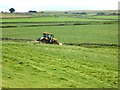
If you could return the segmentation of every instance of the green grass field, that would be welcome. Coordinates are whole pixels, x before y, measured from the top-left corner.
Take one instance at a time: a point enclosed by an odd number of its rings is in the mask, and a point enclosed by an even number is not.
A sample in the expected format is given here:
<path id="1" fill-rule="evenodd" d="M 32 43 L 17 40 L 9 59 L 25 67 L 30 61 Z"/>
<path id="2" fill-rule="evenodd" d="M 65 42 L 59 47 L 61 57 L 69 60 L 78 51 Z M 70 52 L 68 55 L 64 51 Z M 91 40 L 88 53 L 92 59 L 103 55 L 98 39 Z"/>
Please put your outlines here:
<path id="1" fill-rule="evenodd" d="M 32 18 L 28 17 L 24 17 L 26 18 L 11 18 L 5 19 L 7 18 L 4 19 L 3 17 L 2 22 L 12 22 L 10 23 L 15 22 L 60 22 L 63 21 L 61 22 L 68 21 L 113 21 L 111 20 L 101 20 L 93 19 L 81 18 L 67 17 L 30 17 Z"/>
<path id="2" fill-rule="evenodd" d="M 2 87 L 5 88 L 118 88 L 118 47 L 106 46 L 102 46 L 92 47 L 88 45 L 87 47 L 82 46 L 66 45 L 60 46 L 56 45 L 42 44 L 34 43 L 30 41 L 2 41 Z M 4 15 L 5 18 L 1 21 L 5 23 L 1 26 L 9 26 L 2 28 L 2 37 L 5 38 L 29 39 L 35 40 L 37 38 L 42 36 L 42 32 L 50 32 L 54 34 L 55 38 L 57 38 L 58 42 L 79 44 L 80 43 L 86 43 L 109 44 L 114 44 L 118 45 L 118 23 L 113 21 L 115 20 L 110 20 L 104 21 L 97 19 L 78 18 L 70 17 L 37 17 L 40 15 L 30 15 L 29 19 L 26 15 L 18 15 L 13 18 L 15 14 L 9 15 Z M 67 21 L 74 22 L 80 21 L 83 23 L 88 22 L 90 23 L 85 25 L 81 24 L 75 25 L 74 24 L 70 25 L 61 25 L 61 22 L 65 22 Z M 42 27 L 41 25 L 35 26 L 32 24 L 40 24 L 44 24 Z M 53 25 L 49 26 L 45 23 L 48 22 Z M 57 27 L 55 22 L 59 23 Z M 96 21 L 94 24 L 91 20 Z M 103 17 L 106 18 L 113 18 L 111 17 Z M 8 27 L 10 26 L 16 26 L 14 27 Z M 117 17 L 112 17 L 115 18 Z"/>
<path id="3" fill-rule="evenodd" d="M 48 45 L 44 45 L 36 44 L 29 42 L 25 43 L 19 42 L 3 42 L 3 62 L 2 60 L 3 66 L 3 87 L 16 88 L 28 88 L 26 87 L 33 88 L 44 88 L 48 87 L 53 88 L 82 88 L 116 88 L 118 84 L 117 77 L 118 74 L 117 69 L 118 69 L 117 62 L 117 56 L 118 58 L 117 52 L 117 48 L 88 48 L 72 46 L 64 46 Z"/>
<path id="4" fill-rule="evenodd" d="M 118 17 L 117 15 L 115 16 L 93 16 L 93 18 L 97 18 L 100 19 L 98 18 L 105 19 L 116 19 L 117 21 Z"/>
<path id="5" fill-rule="evenodd" d="M 117 44 L 118 42 L 118 32 L 117 28 L 118 30 L 117 24 L 111 24 L 113 25 L 106 24 L 108 25 L 87 25 L 71 26 L 49 26 L 33 27 L 24 27 L 18 28 L 20 27 L 16 28 L 3 28 L 2 32 L 3 32 L 2 36 L 4 37 L 17 38 L 26 38 L 33 39 L 33 40 L 37 38 L 42 36 L 42 32 L 52 32 L 58 40 L 60 42 L 67 43 L 65 42 L 69 43 L 67 42 L 74 43 L 82 43 L 82 42 L 86 43 L 90 42 L 88 43 L 110 43 Z"/>

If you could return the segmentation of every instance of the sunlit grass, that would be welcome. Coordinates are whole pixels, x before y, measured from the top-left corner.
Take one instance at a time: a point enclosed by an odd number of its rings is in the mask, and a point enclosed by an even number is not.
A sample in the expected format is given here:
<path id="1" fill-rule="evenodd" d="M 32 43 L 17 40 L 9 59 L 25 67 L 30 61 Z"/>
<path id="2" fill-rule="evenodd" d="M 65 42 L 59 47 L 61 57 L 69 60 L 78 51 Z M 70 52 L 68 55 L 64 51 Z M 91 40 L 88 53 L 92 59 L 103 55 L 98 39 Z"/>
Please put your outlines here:
<path id="1" fill-rule="evenodd" d="M 117 72 L 118 67 L 117 61 L 118 63 L 117 56 L 117 48 L 89 48 L 70 46 L 63 46 L 49 45 L 45 45 L 35 44 L 30 42 L 26 43 L 14 42 L 3 42 L 3 57 L 2 55 L 3 61 L 2 59 L 3 67 L 3 87 L 16 88 L 44 88 L 49 87 L 54 88 L 54 87 L 58 88 L 62 87 L 63 88 L 103 88 L 117 87 L 118 83 L 118 76 L 117 78 L 118 73 Z"/>

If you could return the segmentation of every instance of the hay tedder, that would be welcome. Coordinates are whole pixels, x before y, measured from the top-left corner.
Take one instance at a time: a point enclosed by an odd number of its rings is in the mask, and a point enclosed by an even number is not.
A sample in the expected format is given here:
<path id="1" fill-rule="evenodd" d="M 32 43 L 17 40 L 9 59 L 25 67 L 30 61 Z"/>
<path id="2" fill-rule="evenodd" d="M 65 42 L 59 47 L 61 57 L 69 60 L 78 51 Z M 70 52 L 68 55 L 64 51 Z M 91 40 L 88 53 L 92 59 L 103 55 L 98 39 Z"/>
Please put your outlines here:
<path id="1" fill-rule="evenodd" d="M 47 32 L 43 32 L 43 36 L 42 37 L 35 40 L 35 42 L 37 42 L 45 44 L 54 44 L 61 45 L 63 43 L 58 43 L 56 38 L 53 37 L 55 36 L 51 33 Z"/>

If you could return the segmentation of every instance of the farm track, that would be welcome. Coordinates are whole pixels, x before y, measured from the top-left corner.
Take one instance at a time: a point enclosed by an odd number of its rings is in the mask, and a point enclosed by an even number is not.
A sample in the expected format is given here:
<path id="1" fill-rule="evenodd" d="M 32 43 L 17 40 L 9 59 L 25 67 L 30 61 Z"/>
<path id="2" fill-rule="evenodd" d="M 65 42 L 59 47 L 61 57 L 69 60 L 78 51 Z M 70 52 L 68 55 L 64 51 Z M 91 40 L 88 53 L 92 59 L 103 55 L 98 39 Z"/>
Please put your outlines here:
<path id="1" fill-rule="evenodd" d="M 63 43 L 63 45 L 67 45 L 70 46 L 68 45 L 73 46 L 79 46 L 92 47 L 120 47 L 120 45 L 114 44 L 108 44 L 94 43 Z M 35 40 L 29 39 L 24 39 L 10 38 L 0 38 L 0 41 L 20 41 L 24 42 L 29 41 L 33 41 Z"/>

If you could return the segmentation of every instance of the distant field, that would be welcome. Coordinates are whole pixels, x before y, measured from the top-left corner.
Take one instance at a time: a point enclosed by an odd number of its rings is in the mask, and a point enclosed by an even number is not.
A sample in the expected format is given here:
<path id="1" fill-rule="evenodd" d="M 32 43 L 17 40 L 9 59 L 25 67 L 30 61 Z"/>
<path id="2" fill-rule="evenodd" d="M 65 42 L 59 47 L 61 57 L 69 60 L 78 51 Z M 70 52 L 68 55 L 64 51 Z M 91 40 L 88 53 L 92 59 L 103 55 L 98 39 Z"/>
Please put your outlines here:
<path id="1" fill-rule="evenodd" d="M 2 73 L 3 81 L 3 87 L 10 88 L 117 88 L 118 82 L 118 63 L 117 59 L 118 57 L 117 52 L 117 48 L 88 48 L 72 46 L 64 46 L 48 45 L 44 45 L 36 44 L 29 42 L 12 42 L 6 41 L 8 42 L 3 42 L 3 46 L 2 50 L 3 52 L 2 59 L 3 57 L 2 64 L 3 69 Z"/>
<path id="2" fill-rule="evenodd" d="M 7 19 L 2 19 L 2 22 L 12 22 L 10 23 L 15 22 L 58 22 L 71 21 L 108 21 L 106 20 L 100 20 L 92 19 L 80 18 L 66 17 L 38 17 L 28 18 L 24 17 L 26 18 L 13 18 L 15 19 L 11 18 Z"/>
<path id="3" fill-rule="evenodd" d="M 20 18 L 31 17 L 31 15 L 27 14 L 16 14 L 12 13 L 14 14 L 9 13 L 5 13 L 1 14 L 0 12 L 0 16 L 3 16 L 1 17 L 0 18 L 4 18 L 2 19 L 7 18 Z"/>
<path id="4" fill-rule="evenodd" d="M 76 18 L 66 17 L 62 18 L 64 17 L 36 17 L 32 18 L 22 18 L 8 19 L 4 19 L 1 21 L 6 22 L 53 22 L 66 21 L 76 21 L 85 20 L 87 19 L 83 19 L 79 18 L 81 19 Z"/>
<path id="5" fill-rule="evenodd" d="M 92 16 L 92 18 L 96 18 L 101 19 L 99 18 L 104 19 L 118 19 L 118 16 L 116 15 L 114 16 Z"/>
<path id="6" fill-rule="evenodd" d="M 24 28 L 26 27 L 10 28 L 3 28 L 2 32 L 3 34 L 4 39 L 5 37 L 16 38 L 24 38 L 35 39 L 42 36 L 42 32 L 52 32 L 58 40 L 60 42 L 65 42 L 63 43 L 67 42 L 78 43 L 84 42 L 99 43 L 113 43 L 117 44 L 118 40 L 117 41 L 118 37 L 118 32 L 117 28 L 118 30 L 117 24 L 111 24 L 113 25 L 106 24 L 104 25 L 88 25 L 72 26 L 48 26 L 36 27 L 32 27 Z"/>

